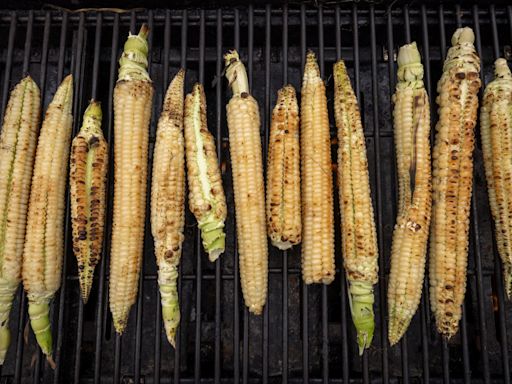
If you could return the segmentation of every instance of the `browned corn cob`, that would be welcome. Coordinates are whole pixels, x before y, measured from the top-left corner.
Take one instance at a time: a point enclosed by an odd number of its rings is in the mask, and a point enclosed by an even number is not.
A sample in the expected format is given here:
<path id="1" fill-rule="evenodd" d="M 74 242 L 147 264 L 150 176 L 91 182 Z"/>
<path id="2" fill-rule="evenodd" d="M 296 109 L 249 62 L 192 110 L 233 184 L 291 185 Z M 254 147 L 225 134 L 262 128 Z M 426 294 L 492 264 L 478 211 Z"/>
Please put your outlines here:
<path id="1" fill-rule="evenodd" d="M 495 233 L 498 250 L 503 264 L 503 278 L 508 300 L 512 294 L 512 163 L 512 74 L 505 59 L 500 58 L 495 61 L 495 79 L 486 86 L 480 116 L 480 128 L 482 140 L 482 148 L 491 210 L 495 225 Z"/>
<path id="2" fill-rule="evenodd" d="M 439 121 L 436 126 L 437 133 L 433 156 L 433 207 L 430 249 L 430 283 L 431 305 L 436 318 L 437 329 L 440 333 L 449 338 L 457 333 L 466 286 L 466 271 L 468 251 L 468 241 L 470 206 L 472 188 L 474 133 L 474 127 L 477 119 L 478 93 L 481 83 L 479 76 L 480 64 L 474 45 L 474 33 L 469 27 L 456 30 L 452 38 L 452 44 L 443 68 L 443 74 L 438 84 Z"/>
<path id="3" fill-rule="evenodd" d="M 301 242 L 301 208 L 300 185 L 300 153 L 299 130 L 299 113 L 295 90 L 292 85 L 288 85 L 278 91 L 278 95 L 276 105 L 273 111 L 269 142 L 267 174 L 267 198 L 266 203 L 267 225 L 267 231 L 273 245 L 282 250 L 288 249 Z"/>
<path id="4" fill-rule="evenodd" d="M 94 270 L 101 256 L 104 230 L 105 197 L 105 190 L 108 156 L 108 147 L 101 128 L 102 111 L 100 103 L 92 100 L 85 112 L 82 128 L 72 142 L 70 160 L 70 203 L 74 254 L 77 259 L 81 294 L 85 304 L 88 300 L 89 295 L 93 280 Z"/>
<path id="5" fill-rule="evenodd" d="M 7 105 L 0 137 L 0 366 L 4 361 L 10 342 L 9 316 L 15 294 L 21 279 L 21 271 L 23 248 L 25 237 L 26 218 L 34 158 L 39 129 L 40 111 L 40 92 L 38 87 L 31 77 L 27 76 L 18 83 L 12 91 Z"/>
<path id="6" fill-rule="evenodd" d="M 183 131 L 183 122 L 184 86 L 185 70 L 180 70 L 172 81 L 167 90 L 161 115 L 158 124 L 153 160 L 152 186 L 151 193 L 151 227 L 155 245 L 155 251 L 158 268 L 158 280 L 161 298 L 163 320 L 168 340 L 174 347 L 176 331 L 180 321 L 179 301 L 177 288 L 178 268 L 181 256 L 185 218 L 185 155 Z"/>
<path id="7" fill-rule="evenodd" d="M 226 76 L 232 89 L 233 94 L 227 106 L 227 118 L 229 131 L 230 147 L 235 205 L 241 284 L 246 305 L 253 314 L 261 314 L 267 295 L 268 267 L 268 249 L 265 222 L 265 203 L 263 173 L 259 110 L 257 102 L 250 94 L 245 68 L 236 51 L 230 51 L 225 56 Z"/>
<path id="8" fill-rule="evenodd" d="M 334 66 L 335 100 L 334 98 L 336 124 L 338 131 L 338 182 L 342 230 L 343 257 L 346 274 L 349 285 L 349 300 L 353 322 L 356 328 L 360 355 L 371 345 L 375 327 L 373 307 L 374 299 L 373 286 L 378 280 L 378 250 L 375 224 L 370 187 L 364 134 L 357 99 L 352 88 L 344 61 L 340 60 Z"/>
<path id="9" fill-rule="evenodd" d="M 147 40 L 148 28 L 144 24 L 138 35 L 129 35 L 121 58 L 118 78 L 114 93 L 114 197 L 109 290 L 110 306 L 116 331 L 122 334 L 126 325 L 130 309 L 136 299 L 139 282 L 139 275 L 142 258 L 145 221 L 148 141 L 153 93 L 152 83 L 147 71 L 147 62 L 148 46 Z"/>
<path id="10" fill-rule="evenodd" d="M 63 81 L 57 90 L 48 108 L 42 125 L 36 153 L 27 220 L 26 235 L 23 256 L 22 272 L 23 284 L 29 301 L 28 310 L 32 329 L 43 352 L 51 363 L 52 345 L 52 337 L 49 318 L 50 302 L 61 283 L 61 275 L 63 251 L 65 196 L 69 151 L 72 129 L 72 119 L 73 83 L 72 75 L 68 75 Z"/>
<path id="11" fill-rule="evenodd" d="M 431 188 L 430 121 L 430 109 L 428 96 L 425 90 L 423 80 L 423 68 L 420 55 L 414 42 L 400 48 L 398 56 L 398 81 L 393 99 L 394 105 L 394 130 L 399 188 L 398 211 L 393 237 L 391 260 L 391 270 L 388 287 L 389 339 L 391 345 L 397 343 L 406 331 L 420 303 L 424 277 L 426 254 L 432 203 Z"/>
<path id="12" fill-rule="evenodd" d="M 193 92 L 188 94 L 185 100 L 185 114 L 184 121 L 186 152 L 187 174 L 189 189 L 189 203 L 191 211 L 197 219 L 204 247 L 208 253 L 210 261 L 214 262 L 225 249 L 225 241 L 224 224 L 227 213 L 226 203 L 219 164 L 217 158 L 214 136 L 208 130 L 206 114 L 206 100 L 202 84 L 194 84 Z"/>
<path id="13" fill-rule="evenodd" d="M 325 88 L 313 51 L 308 51 L 301 92 L 301 141 L 302 223 L 303 227 L 302 244 L 302 271 L 303 279 L 306 284 L 321 283 L 330 284 L 335 278 L 333 201 L 330 134 Z"/>

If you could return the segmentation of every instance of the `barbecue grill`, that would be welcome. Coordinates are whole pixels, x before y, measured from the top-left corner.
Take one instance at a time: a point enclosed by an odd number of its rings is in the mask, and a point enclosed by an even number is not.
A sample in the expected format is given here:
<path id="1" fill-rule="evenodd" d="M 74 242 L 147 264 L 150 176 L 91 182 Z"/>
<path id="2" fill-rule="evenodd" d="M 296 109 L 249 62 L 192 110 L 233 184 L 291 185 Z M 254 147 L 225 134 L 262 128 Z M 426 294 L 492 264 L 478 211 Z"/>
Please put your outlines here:
<path id="1" fill-rule="evenodd" d="M 111 10 L 70 12 L 63 10 L 0 10 L 0 113 L 3 118 L 10 88 L 26 73 L 30 73 L 41 87 L 44 110 L 65 73 L 75 75 L 74 133 L 78 128 L 89 98 L 99 99 L 104 107 L 103 129 L 111 147 L 113 139 L 112 97 L 122 45 L 129 30 L 135 32 L 143 21 L 150 25 L 150 73 L 156 89 L 150 135 L 150 154 L 154 144 L 156 124 L 167 84 L 180 67 L 187 68 L 187 92 L 197 80 L 204 83 L 208 105 L 209 127 L 216 137 L 229 209 L 227 224 L 226 253 L 213 265 L 202 249 L 192 214 L 188 210 L 179 286 L 182 318 L 175 350 L 170 347 L 163 330 L 153 247 L 147 215 L 144 258 L 137 303 L 132 309 L 125 334 L 116 336 L 108 308 L 110 226 L 112 221 L 113 161 L 109 172 L 106 240 L 88 305 L 80 300 L 76 262 L 72 252 L 68 204 L 66 219 L 65 253 L 62 286 L 52 305 L 55 371 L 47 364 L 27 326 L 26 298 L 20 287 L 11 315 L 12 342 L 0 375 L 2 383 L 233 383 L 321 382 L 326 383 L 462 383 L 511 383 L 512 304 L 505 301 L 487 196 L 480 142 L 475 150 L 475 173 L 471 217 L 468 285 L 459 334 L 448 342 L 437 335 L 428 302 L 428 285 L 425 281 L 421 305 L 403 341 L 391 348 L 387 341 L 386 291 L 392 231 L 396 213 L 397 189 L 392 131 L 391 98 L 396 80 L 396 54 L 399 46 L 414 40 L 418 43 L 425 68 L 425 84 L 432 103 L 432 125 L 437 119 L 435 104 L 436 88 L 451 35 L 457 26 L 472 26 L 476 36 L 476 47 L 482 58 L 482 75 L 485 84 L 491 80 L 493 59 L 501 56 L 512 60 L 512 6 L 495 4 L 465 5 L 414 2 L 410 4 L 323 3 L 313 4 L 279 4 L 221 8 L 162 9 L 115 12 Z M 376 330 L 373 345 L 362 357 L 358 356 L 354 329 L 351 321 L 341 257 L 339 215 L 336 199 L 336 281 L 329 286 L 301 284 L 299 248 L 285 253 L 270 246 L 269 265 L 269 298 L 262 317 L 250 315 L 244 305 L 240 286 L 235 236 L 234 207 L 225 107 L 230 93 L 222 76 L 224 51 L 235 46 L 247 66 L 250 85 L 261 107 L 263 150 L 267 146 L 271 112 L 278 88 L 289 82 L 299 89 L 307 47 L 318 53 L 320 69 L 327 84 L 328 98 L 333 101 L 332 64 L 339 58 L 345 59 L 360 103 L 366 138 L 380 252 L 380 279 L 376 289 Z M 335 137 L 332 105 L 329 101 L 332 137 Z"/>

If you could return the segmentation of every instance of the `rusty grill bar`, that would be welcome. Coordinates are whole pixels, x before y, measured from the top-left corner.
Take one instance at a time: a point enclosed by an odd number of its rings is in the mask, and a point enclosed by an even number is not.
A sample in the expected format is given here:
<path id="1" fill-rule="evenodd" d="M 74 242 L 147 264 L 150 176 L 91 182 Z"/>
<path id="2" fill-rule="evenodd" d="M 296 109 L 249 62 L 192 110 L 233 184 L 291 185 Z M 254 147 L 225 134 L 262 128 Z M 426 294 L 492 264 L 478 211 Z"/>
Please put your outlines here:
<path id="1" fill-rule="evenodd" d="M 497 382 L 510 383 L 511 305 L 504 299 L 500 262 L 492 238 L 492 225 L 487 198 L 480 143 L 475 150 L 475 179 L 472 206 L 468 285 L 459 334 L 449 344 L 436 334 L 428 303 L 428 285 L 425 281 L 421 306 L 400 346 L 390 348 L 387 342 L 386 291 L 392 231 L 396 212 L 396 181 L 390 100 L 396 81 L 396 54 L 398 46 L 414 40 L 420 45 L 425 71 L 425 83 L 432 104 L 450 36 L 457 26 L 467 25 L 475 29 L 477 51 L 481 54 L 484 84 L 492 79 L 492 63 L 497 56 L 512 57 L 512 6 L 436 6 L 421 4 L 392 7 L 341 5 L 313 8 L 297 6 L 221 9 L 157 10 L 123 13 L 64 13 L 56 11 L 0 11 L 0 68 L 1 114 L 3 118 L 10 89 L 27 72 L 40 84 L 45 109 L 64 74 L 75 74 L 74 130 L 76 134 L 89 98 L 98 98 L 104 105 L 103 129 L 111 147 L 114 139 L 112 101 L 118 59 L 126 34 L 146 21 L 150 27 L 150 72 L 156 89 L 150 133 L 150 154 L 153 148 L 156 125 L 166 87 L 180 66 L 187 68 L 187 91 L 195 81 L 204 81 L 208 104 L 209 129 L 215 134 L 229 208 L 227 224 L 226 254 L 212 265 L 205 256 L 192 214 L 188 212 L 179 283 L 182 318 L 175 351 L 169 346 L 162 328 L 160 301 L 148 214 L 146 222 L 145 251 L 138 298 L 124 336 L 115 335 L 108 307 L 108 270 L 112 213 L 111 199 L 107 203 L 107 227 L 103 256 L 98 267 L 89 303 L 84 307 L 79 297 L 76 263 L 71 251 L 68 204 L 66 211 L 66 250 L 63 285 L 52 305 L 51 319 L 55 338 L 56 371 L 50 370 L 30 333 L 24 342 L 27 320 L 25 295 L 20 288 L 11 316 L 12 342 L 1 375 L 1 383 L 101 383 L 158 383 L 299 382 L 330 383 Z M 335 195 L 337 277 L 331 286 L 304 286 L 300 274 L 300 249 L 282 252 L 270 247 L 268 303 L 262 317 L 251 316 L 244 307 L 239 280 L 225 105 L 230 95 L 222 75 L 224 51 L 232 47 L 239 49 L 248 69 L 249 82 L 260 105 L 262 121 L 261 133 L 266 154 L 271 114 L 277 89 L 289 82 L 299 90 L 306 49 L 313 48 L 318 54 L 321 72 L 327 82 L 328 96 L 332 101 L 332 65 L 338 58 L 345 58 L 360 102 L 365 130 L 380 249 L 380 279 L 376 294 L 376 333 L 372 348 L 359 359 L 346 296 L 346 283 L 342 268 L 338 209 Z M 110 161 L 108 196 L 113 192 L 113 161 Z M 335 130 L 332 107 L 329 103 L 332 138 Z M 432 125 L 437 120 L 436 107 L 432 105 Z"/>

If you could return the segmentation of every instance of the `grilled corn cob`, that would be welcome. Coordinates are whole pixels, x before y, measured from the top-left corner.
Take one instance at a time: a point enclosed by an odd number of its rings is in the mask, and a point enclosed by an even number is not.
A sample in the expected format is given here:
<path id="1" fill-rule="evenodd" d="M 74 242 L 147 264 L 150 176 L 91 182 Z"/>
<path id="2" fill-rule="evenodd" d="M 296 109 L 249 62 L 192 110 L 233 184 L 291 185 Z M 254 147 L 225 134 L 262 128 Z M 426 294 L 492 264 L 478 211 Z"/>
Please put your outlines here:
<path id="1" fill-rule="evenodd" d="M 49 304 L 55 293 L 60 288 L 63 251 L 65 196 L 67 168 L 72 127 L 73 78 L 69 74 L 61 84 L 48 108 L 42 125 L 36 153 L 29 205 L 22 268 L 23 284 L 29 300 L 28 309 L 31 325 L 39 345 L 50 362 L 52 351 L 52 339 L 49 316 Z"/>
<path id="2" fill-rule="evenodd" d="M 116 331 L 121 334 L 125 329 L 130 309 L 137 296 L 139 274 L 142 257 L 145 220 L 147 162 L 149 126 L 153 93 L 152 83 L 147 70 L 148 63 L 147 59 L 148 51 L 147 35 L 149 31 L 146 25 L 143 25 L 138 35 L 129 35 L 124 47 L 124 51 L 119 61 L 120 66 L 118 78 L 114 93 L 114 197 L 110 273 L 110 306 Z"/>
<path id="3" fill-rule="evenodd" d="M 264 305 L 266 300 L 268 275 L 268 251 L 265 221 L 265 204 L 259 110 L 257 102 L 250 94 L 245 68 L 236 51 L 230 51 L 225 55 L 226 77 L 232 89 L 233 95 L 227 106 L 227 118 L 229 133 L 235 204 L 241 284 L 246 305 L 253 314 L 261 314 Z"/>
<path id="4" fill-rule="evenodd" d="M 10 342 L 9 317 L 13 299 L 21 279 L 21 269 L 27 210 L 33 164 L 39 128 L 40 110 L 40 94 L 39 89 L 31 77 L 27 76 L 18 83 L 11 93 L 5 115 L 0 140 L 0 366 L 4 361 Z"/>
<path id="5" fill-rule="evenodd" d="M 363 129 L 357 100 L 351 85 L 344 61 L 340 60 L 334 66 L 335 100 L 335 119 L 338 132 L 338 181 L 340 208 L 342 223 L 342 236 L 344 265 L 349 286 L 349 300 L 352 318 L 357 331 L 357 335 L 360 354 L 371 345 L 375 327 L 373 307 L 374 299 L 373 286 L 378 280 L 378 250 L 373 208 L 371 198 L 365 142 Z"/>
<path id="6" fill-rule="evenodd" d="M 185 155 L 183 131 L 183 98 L 185 70 L 180 70 L 172 81 L 167 90 L 164 101 L 163 108 L 158 124 L 153 159 L 153 165 L 151 199 L 151 225 L 155 246 L 155 251 L 158 268 L 158 279 L 161 298 L 163 319 L 168 340 L 174 347 L 176 331 L 180 321 L 179 301 L 177 288 L 178 268 L 181 256 L 185 218 L 184 208 L 185 188 Z"/>
<path id="7" fill-rule="evenodd" d="M 423 84 L 423 65 L 415 42 L 400 47 L 398 58 L 398 81 L 393 99 L 394 105 L 394 129 L 399 189 L 398 212 L 393 237 L 391 260 L 391 270 L 388 287 L 389 339 L 391 345 L 397 343 L 406 331 L 418 307 L 421 297 L 424 276 L 427 245 L 432 204 L 431 188 L 430 141 L 430 113 L 429 100 Z"/>
<path id="8" fill-rule="evenodd" d="M 303 228 L 302 251 L 302 272 L 304 283 L 309 284 L 322 282 L 329 285 L 335 278 L 333 201 L 330 136 L 325 85 L 321 78 L 315 55 L 311 50 L 307 54 L 301 93 L 301 146 L 302 218 Z"/>
<path id="9" fill-rule="evenodd" d="M 70 198 L 73 246 L 74 255 L 77 259 L 81 294 L 83 301 L 87 303 L 93 280 L 94 270 L 101 256 L 103 239 L 105 202 L 105 190 L 108 156 L 108 147 L 101 128 L 102 111 L 100 102 L 92 100 L 84 114 L 82 129 L 72 141 L 70 160 Z"/>
<path id="10" fill-rule="evenodd" d="M 491 210 L 495 225 L 496 240 L 499 254 L 503 264 L 503 277 L 507 296 L 510 300 L 512 293 L 512 187 L 511 181 L 512 177 L 512 75 L 505 59 L 500 58 L 495 61 L 495 80 L 488 84 L 485 90 L 480 116 L 480 128 L 482 140 L 482 148 Z"/>
<path id="11" fill-rule="evenodd" d="M 443 74 L 438 84 L 439 121 L 436 126 L 437 133 L 433 156 L 433 207 L 430 249 L 430 283 L 431 305 L 436 318 L 437 330 L 449 339 L 457 332 L 466 285 L 466 271 L 468 251 L 468 237 L 473 165 L 474 129 L 477 117 L 478 93 L 481 83 L 479 78 L 480 64 L 474 45 L 474 33 L 469 27 L 456 30 L 452 38 L 452 44 L 443 68 Z"/>
<path id="12" fill-rule="evenodd" d="M 292 85 L 287 85 L 278 91 L 277 102 L 272 114 L 268 154 L 266 216 L 267 214 L 267 231 L 273 245 L 282 250 L 288 249 L 301 242 L 301 209 L 300 186 L 300 153 L 299 130 L 299 116 L 297 100 L 295 90 Z"/>
<path id="13" fill-rule="evenodd" d="M 224 251 L 225 243 L 224 223 L 226 218 L 227 210 L 220 169 L 217 158 L 214 137 L 208 130 L 206 112 L 206 100 L 202 84 L 195 84 L 192 93 L 188 94 L 185 100 L 184 128 L 185 136 L 187 171 L 189 190 L 189 202 L 191 211 L 197 219 L 202 238 L 204 248 L 208 253 L 210 261 L 214 262 Z"/>

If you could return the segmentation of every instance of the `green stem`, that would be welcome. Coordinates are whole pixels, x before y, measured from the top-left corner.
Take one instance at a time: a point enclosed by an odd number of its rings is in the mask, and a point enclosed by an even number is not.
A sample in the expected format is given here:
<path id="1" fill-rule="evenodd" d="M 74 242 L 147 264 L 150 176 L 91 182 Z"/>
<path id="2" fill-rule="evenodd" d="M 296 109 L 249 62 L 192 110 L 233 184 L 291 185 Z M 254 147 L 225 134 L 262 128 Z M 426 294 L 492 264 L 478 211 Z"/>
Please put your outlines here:
<path id="1" fill-rule="evenodd" d="M 399 82 L 404 82 L 404 84 L 398 84 L 397 86 L 412 86 L 416 88 L 423 88 L 423 80 L 424 70 L 421 61 L 421 57 L 415 42 L 401 46 L 397 57 L 398 67 L 397 73 Z"/>
<path id="2" fill-rule="evenodd" d="M 151 81 L 147 71 L 148 63 L 148 53 L 149 49 L 147 39 L 149 29 L 147 25 L 143 24 L 138 34 L 136 35 L 129 34 L 127 41 L 125 43 L 123 53 L 119 61 L 120 67 L 118 77 L 118 81 L 142 80 L 147 81 Z"/>
<path id="3" fill-rule="evenodd" d="M 373 307 L 374 300 L 373 287 L 372 282 L 356 281 L 349 281 L 349 301 L 353 322 L 356 328 L 360 356 L 364 351 L 364 349 L 370 347 L 373 337 L 375 327 Z"/>
<path id="4" fill-rule="evenodd" d="M 18 282 L 14 283 L 3 278 L 0 278 L 0 365 L 4 364 L 5 356 L 10 345 L 11 335 L 9 325 L 9 319 L 10 311 L 12 307 L 12 303 L 18 286 Z"/>
<path id="5" fill-rule="evenodd" d="M 250 95 L 248 82 L 247 73 L 244 65 L 240 60 L 238 52 L 235 50 L 230 51 L 224 56 L 226 69 L 225 71 L 225 75 L 232 89 L 233 96 Z"/>
<path id="6" fill-rule="evenodd" d="M 180 313 L 177 286 L 178 271 L 176 266 L 170 266 L 166 265 L 161 267 L 158 272 L 158 279 L 160 291 L 162 308 L 162 314 L 167 337 L 171 345 L 175 348 L 175 342 L 176 332 L 180 322 Z"/>
<path id="7" fill-rule="evenodd" d="M 46 299 L 38 301 L 34 301 L 33 299 L 29 298 L 28 312 L 32 329 L 36 337 L 36 339 L 44 354 L 51 358 L 52 350 L 52 337 L 49 316 L 49 299 Z"/>
<path id="8" fill-rule="evenodd" d="M 201 231 L 201 235 L 203 243 L 204 249 L 208 252 L 210 261 L 214 262 L 224 251 L 225 247 L 225 243 L 224 222 L 215 217 L 214 213 L 210 212 L 207 216 L 205 220 L 199 222 L 199 227 Z"/>

